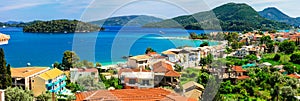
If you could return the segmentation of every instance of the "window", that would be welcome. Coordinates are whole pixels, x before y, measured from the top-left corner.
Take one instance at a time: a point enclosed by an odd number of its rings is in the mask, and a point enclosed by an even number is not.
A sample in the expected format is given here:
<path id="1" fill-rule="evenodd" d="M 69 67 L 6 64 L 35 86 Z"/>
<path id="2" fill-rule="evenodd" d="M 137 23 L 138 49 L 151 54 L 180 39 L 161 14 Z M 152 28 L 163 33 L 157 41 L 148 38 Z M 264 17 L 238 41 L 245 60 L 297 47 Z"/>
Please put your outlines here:
<path id="1" fill-rule="evenodd" d="M 83 74 L 79 74 L 79 77 L 83 76 L 81 75 Z"/>
<path id="2" fill-rule="evenodd" d="M 93 72 L 90 74 L 93 76 L 96 74 Z"/>
<path id="3" fill-rule="evenodd" d="M 129 79 L 129 84 L 135 84 L 136 82 L 136 80 L 134 79 Z"/>
<path id="4" fill-rule="evenodd" d="M 150 85 L 149 80 L 142 80 L 142 85 Z"/>
<path id="5" fill-rule="evenodd" d="M 34 82 L 34 80 L 31 81 Z"/>

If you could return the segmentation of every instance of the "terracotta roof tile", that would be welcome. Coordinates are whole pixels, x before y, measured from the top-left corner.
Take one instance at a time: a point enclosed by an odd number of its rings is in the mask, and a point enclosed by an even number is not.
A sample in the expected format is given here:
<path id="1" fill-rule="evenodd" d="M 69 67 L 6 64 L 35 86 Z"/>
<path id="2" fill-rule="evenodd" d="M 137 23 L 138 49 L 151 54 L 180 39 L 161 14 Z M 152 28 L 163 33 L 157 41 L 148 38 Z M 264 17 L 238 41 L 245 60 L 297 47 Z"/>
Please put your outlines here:
<path id="1" fill-rule="evenodd" d="M 172 65 L 169 64 L 164 61 L 159 61 L 161 62 L 158 62 L 154 64 L 153 65 L 153 72 L 164 73 L 165 73 L 165 76 L 179 77 L 180 75 L 181 74 L 177 72 L 173 70 L 173 69 Z"/>
<path id="2" fill-rule="evenodd" d="M 76 101 L 81 101 L 86 100 L 93 101 L 100 100 L 104 100 L 125 101 L 159 101 L 157 100 L 166 101 L 185 101 L 189 100 L 190 101 L 195 101 L 192 99 L 190 99 L 171 92 L 166 90 L 162 88 L 151 88 L 149 89 L 129 89 L 111 90 L 101 90 L 86 92 L 76 93 Z"/>
<path id="3" fill-rule="evenodd" d="M 238 76 L 237 80 L 238 79 L 240 80 L 244 79 L 251 78 L 248 76 Z"/>
<path id="4" fill-rule="evenodd" d="M 245 72 L 245 70 L 243 70 L 242 66 L 234 66 L 231 68 L 237 72 Z"/>
<path id="5" fill-rule="evenodd" d="M 177 72 L 172 70 L 173 71 L 168 71 L 165 75 L 165 76 L 174 77 L 180 77 L 181 75 L 181 74 Z"/>
<path id="6" fill-rule="evenodd" d="M 39 72 L 46 71 L 50 68 L 44 67 L 25 67 L 23 68 L 11 68 L 11 76 L 14 77 L 27 77 L 35 74 Z"/>
<path id="7" fill-rule="evenodd" d="M 298 75 L 294 73 L 292 74 L 287 75 L 292 78 L 300 79 L 300 75 Z"/>

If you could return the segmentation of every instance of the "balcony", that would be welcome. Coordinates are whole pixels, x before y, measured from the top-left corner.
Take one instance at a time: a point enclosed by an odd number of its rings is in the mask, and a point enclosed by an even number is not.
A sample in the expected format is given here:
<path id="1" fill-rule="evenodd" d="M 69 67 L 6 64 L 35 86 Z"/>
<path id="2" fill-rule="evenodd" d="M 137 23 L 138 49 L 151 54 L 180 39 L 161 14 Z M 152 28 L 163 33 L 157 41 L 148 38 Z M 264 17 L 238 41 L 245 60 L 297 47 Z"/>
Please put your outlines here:
<path id="1" fill-rule="evenodd" d="M 138 86 L 138 83 L 133 84 L 125 83 L 127 87 L 128 86 Z"/>

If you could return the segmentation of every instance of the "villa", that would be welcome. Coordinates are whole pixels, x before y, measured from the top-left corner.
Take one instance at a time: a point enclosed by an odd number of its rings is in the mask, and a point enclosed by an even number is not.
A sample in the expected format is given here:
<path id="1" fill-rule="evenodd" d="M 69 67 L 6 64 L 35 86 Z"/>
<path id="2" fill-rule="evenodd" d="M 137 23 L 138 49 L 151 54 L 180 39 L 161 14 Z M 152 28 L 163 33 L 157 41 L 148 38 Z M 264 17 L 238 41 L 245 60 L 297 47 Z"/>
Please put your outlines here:
<path id="1" fill-rule="evenodd" d="M 65 75 L 64 76 L 64 72 L 56 68 L 49 70 L 37 76 L 31 80 L 32 88 L 32 90 L 34 94 L 34 96 L 37 96 L 43 93 L 46 93 L 46 91 L 52 92 L 54 93 L 58 93 L 62 94 L 62 93 L 66 92 L 66 87 L 65 89 L 66 83 L 65 79 L 66 80 L 67 79 Z"/>
<path id="2" fill-rule="evenodd" d="M 183 89 L 183 94 L 184 92 L 185 97 L 194 98 L 192 99 L 197 99 L 199 101 L 201 98 L 204 88 L 204 86 L 193 81 L 189 81 L 191 82 L 188 82 L 182 85 Z"/>
<path id="3" fill-rule="evenodd" d="M 27 67 L 23 68 L 11 68 L 12 84 L 13 87 L 16 87 L 17 86 L 23 89 L 27 89 L 32 90 L 33 84 L 32 86 L 31 80 L 41 74 L 49 70 L 51 68 L 43 67 Z"/>
<path id="4" fill-rule="evenodd" d="M 173 86 L 173 87 L 179 84 L 179 79 L 181 75 L 181 74 L 175 71 L 174 70 L 174 69 L 171 63 L 165 61 L 161 61 L 159 62 L 158 62 L 151 66 L 152 70 L 153 73 L 154 71 L 154 80 L 155 86 Z"/>
<path id="5" fill-rule="evenodd" d="M 197 101 L 196 99 L 184 97 L 178 94 L 162 88 L 149 88 L 147 89 L 129 89 L 111 90 L 100 90 L 94 91 L 82 92 L 76 93 L 76 101 Z"/>
<path id="6" fill-rule="evenodd" d="M 147 55 L 139 55 L 137 56 L 129 57 L 127 63 L 128 67 L 131 68 L 137 68 L 135 67 L 141 68 L 145 68 L 149 66 L 149 60 L 151 57 Z"/>
<path id="7" fill-rule="evenodd" d="M 70 71 L 70 80 L 71 82 L 75 82 L 79 79 L 77 78 L 83 77 L 90 76 L 94 78 L 96 82 L 97 81 L 99 80 L 99 76 L 98 71 L 96 68 L 71 68 Z"/>

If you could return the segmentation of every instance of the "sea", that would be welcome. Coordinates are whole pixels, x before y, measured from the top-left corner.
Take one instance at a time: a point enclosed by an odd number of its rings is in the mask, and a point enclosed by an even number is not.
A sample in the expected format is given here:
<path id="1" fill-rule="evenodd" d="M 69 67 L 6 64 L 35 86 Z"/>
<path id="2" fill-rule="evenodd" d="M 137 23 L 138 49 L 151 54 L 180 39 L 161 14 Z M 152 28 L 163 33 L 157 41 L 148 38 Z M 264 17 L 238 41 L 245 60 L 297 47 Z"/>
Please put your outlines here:
<path id="1" fill-rule="evenodd" d="M 198 40 L 190 40 L 186 39 L 191 31 L 200 34 L 214 32 L 214 30 L 189 30 L 174 28 L 146 28 L 130 26 L 123 27 L 121 26 L 105 26 L 105 30 L 99 32 L 77 33 L 26 33 L 22 31 L 22 28 L 17 28 L 13 27 L 7 28 L 0 28 L 0 33 L 8 34 L 11 38 L 7 45 L 1 45 L 0 47 L 4 49 L 6 61 L 13 67 L 25 67 L 29 62 L 31 66 L 51 66 L 55 62 L 61 62 L 63 54 L 66 50 L 70 50 L 75 52 L 79 56 L 81 60 L 87 60 L 93 62 L 99 62 L 103 65 L 110 65 L 125 62 L 124 56 L 140 55 L 145 53 L 146 48 L 150 47 L 159 53 L 169 49 L 174 48 L 185 46 L 190 46 L 195 47 L 200 45 L 204 41 Z M 218 42 L 210 42 L 210 45 L 214 45 Z"/>

